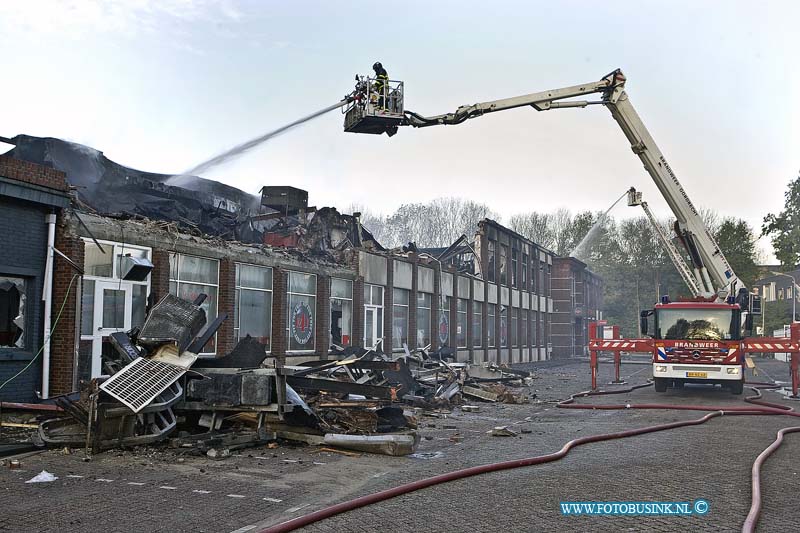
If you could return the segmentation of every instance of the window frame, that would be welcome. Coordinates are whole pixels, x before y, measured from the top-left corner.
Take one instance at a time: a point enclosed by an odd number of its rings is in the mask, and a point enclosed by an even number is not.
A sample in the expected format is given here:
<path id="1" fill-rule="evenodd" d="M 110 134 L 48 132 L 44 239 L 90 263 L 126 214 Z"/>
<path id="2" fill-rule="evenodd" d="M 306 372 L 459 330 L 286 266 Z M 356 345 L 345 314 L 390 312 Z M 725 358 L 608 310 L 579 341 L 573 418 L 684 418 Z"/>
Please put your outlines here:
<path id="1" fill-rule="evenodd" d="M 176 252 L 169 252 L 170 262 L 168 292 L 172 293 L 171 288 L 173 283 L 175 283 L 176 291 L 174 295 L 179 298 L 181 283 L 185 284 L 196 285 L 215 288 L 215 318 L 206 317 L 207 321 L 206 328 L 219 314 L 219 292 L 220 260 L 215 258 L 210 258 L 192 254 L 187 254 Z M 190 281 L 179 280 L 181 263 L 183 257 L 194 257 L 199 259 L 211 261 L 216 263 L 216 284 L 212 284 L 204 282 Z M 209 352 L 201 352 L 197 356 L 216 356 L 218 347 L 218 331 L 213 336 L 214 342 L 214 350 Z M 173 255 L 177 261 L 175 269 L 177 279 L 173 279 L 172 274 L 172 264 L 171 262 Z"/>
<path id="2" fill-rule="evenodd" d="M 433 341 L 431 325 L 432 319 L 432 313 L 434 294 L 432 293 L 421 291 L 417 291 L 416 306 L 416 322 L 415 329 L 416 333 L 415 344 L 417 348 L 424 348 L 431 345 Z M 419 337 L 420 323 L 424 324 L 428 342 L 429 343 L 420 345 Z M 420 306 L 420 295 L 427 295 L 429 298 L 429 302 L 428 306 Z M 428 320 L 421 320 L 425 314 L 427 319 Z M 420 309 L 427 312 L 420 313 Z"/>
<path id="3" fill-rule="evenodd" d="M 354 281 L 344 278 L 330 277 L 330 284 L 329 315 L 330 326 L 329 330 L 333 328 L 332 303 L 335 300 L 345 302 L 350 302 L 350 331 L 348 332 L 349 342 L 346 346 L 343 342 L 341 345 L 343 348 L 353 346 L 353 320 L 355 312 L 354 299 Z M 334 281 L 341 281 L 349 284 L 350 290 L 349 289 L 350 298 L 347 298 L 333 295 L 333 285 Z M 332 331 L 329 331 L 329 339 L 331 352 L 333 349 L 333 340 Z M 344 336 L 344 331 L 342 331 L 342 336 Z"/>
<path id="4" fill-rule="evenodd" d="M 385 340 L 384 324 L 386 309 L 385 303 L 386 297 L 386 287 L 381 285 L 364 283 L 364 306 L 364 327 L 363 344 L 365 349 L 370 349 L 377 350 L 379 344 L 384 351 L 383 341 Z M 366 318 L 368 309 L 380 310 L 380 313 L 376 313 L 376 317 L 380 314 L 380 319 L 376 321 L 378 335 L 375 338 L 375 344 L 372 348 L 367 346 L 367 341 Z M 381 289 L 381 304 L 376 304 L 372 303 L 374 289 Z"/>
<path id="5" fill-rule="evenodd" d="M 471 323 L 472 337 L 472 348 L 483 349 L 483 335 L 482 318 L 484 302 L 475 300 L 472 300 L 472 319 Z"/>
<path id="6" fill-rule="evenodd" d="M 457 298 L 456 304 L 457 304 L 456 312 L 457 316 L 456 331 L 456 349 L 468 349 L 468 330 L 469 326 L 468 317 L 469 299 L 461 298 Z M 463 325 L 463 335 L 459 336 L 458 328 Z M 463 305 L 463 311 L 462 308 L 462 303 Z"/>
<path id="7" fill-rule="evenodd" d="M 268 329 L 269 345 L 265 347 L 266 353 L 271 353 L 273 334 L 273 326 L 274 286 L 274 268 L 270 266 L 258 265 L 250 263 L 239 262 L 235 262 L 234 302 L 236 318 L 233 327 L 233 338 L 237 344 L 240 340 L 240 332 L 241 312 L 239 308 L 241 303 L 240 292 L 242 290 L 258 292 L 266 292 L 270 294 Z M 239 270 L 241 265 L 270 270 L 270 289 L 242 286 L 240 280 L 240 274 Z"/>
<path id="8" fill-rule="evenodd" d="M 402 341 L 408 344 L 410 333 L 410 316 L 411 294 L 411 290 L 400 288 L 393 288 L 392 323 L 392 352 L 404 352 L 402 345 Z M 394 311 L 395 313 L 396 308 L 405 308 L 406 338 L 401 340 L 399 348 L 394 346 L 395 340 L 395 328 L 394 324 L 395 316 Z M 398 304 L 395 295 L 395 291 L 404 291 L 408 296 L 408 304 Z"/>
<path id="9" fill-rule="evenodd" d="M 488 303 L 487 306 L 487 348 L 497 348 L 497 339 L 496 330 L 497 324 L 496 320 L 497 310 L 497 304 Z"/>
<path id="10" fill-rule="evenodd" d="M 307 272 L 291 270 L 286 270 L 286 292 L 287 296 L 286 303 L 287 312 L 286 317 L 287 318 L 285 331 L 286 333 L 286 354 L 307 354 L 316 352 L 316 338 L 318 290 L 318 284 L 319 282 L 317 274 Z M 313 298 L 313 305 L 309 306 L 312 313 L 312 322 L 311 326 L 312 330 L 311 338 L 312 342 L 312 348 L 298 349 L 291 349 L 291 341 L 292 343 L 291 330 L 292 306 L 290 302 L 292 295 L 304 297 Z M 306 276 L 312 276 L 314 279 L 314 294 L 295 292 L 291 291 L 291 283 L 290 278 L 291 274 L 298 274 Z"/>

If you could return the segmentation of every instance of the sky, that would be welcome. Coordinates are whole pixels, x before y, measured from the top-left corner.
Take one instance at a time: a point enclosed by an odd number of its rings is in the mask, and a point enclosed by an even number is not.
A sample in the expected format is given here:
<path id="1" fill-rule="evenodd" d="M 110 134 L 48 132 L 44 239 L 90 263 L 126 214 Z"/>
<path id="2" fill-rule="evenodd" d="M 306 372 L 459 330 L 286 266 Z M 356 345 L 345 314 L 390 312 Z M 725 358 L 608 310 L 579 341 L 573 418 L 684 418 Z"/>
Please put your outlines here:
<path id="1" fill-rule="evenodd" d="M 626 73 L 629 97 L 694 203 L 745 220 L 758 230 L 765 214 L 782 210 L 786 185 L 800 170 L 800 31 L 800 1 L 527 1 L 523 2 L 421 1 L 388 2 L 128 0 L 5 1 L 0 22 L 0 56 L 4 62 L 0 94 L 0 137 L 24 134 L 58 137 L 94 147 L 114 161 L 144 171 L 178 174 L 226 149 L 337 102 L 353 89 L 355 74 L 368 74 L 374 61 L 382 61 L 391 78 L 405 81 L 405 108 L 427 116 L 449 112 L 463 105 L 594 81 L 618 67 Z M 390 212 L 403 203 L 424 202 L 440 196 L 458 196 L 486 203 L 505 220 L 526 211 L 604 210 L 631 185 L 642 191 L 656 215 L 666 217 L 670 211 L 608 111 L 601 106 L 540 112 L 524 108 L 484 116 L 457 126 L 402 129 L 393 137 L 344 133 L 339 110 L 294 129 L 238 159 L 202 175 L 255 193 L 264 185 L 290 185 L 309 190 L 310 205 L 359 206 L 374 212 Z M 611 215 L 623 217 L 641 214 L 622 202 Z M 764 238 L 759 243 L 770 261 L 771 249 Z"/>

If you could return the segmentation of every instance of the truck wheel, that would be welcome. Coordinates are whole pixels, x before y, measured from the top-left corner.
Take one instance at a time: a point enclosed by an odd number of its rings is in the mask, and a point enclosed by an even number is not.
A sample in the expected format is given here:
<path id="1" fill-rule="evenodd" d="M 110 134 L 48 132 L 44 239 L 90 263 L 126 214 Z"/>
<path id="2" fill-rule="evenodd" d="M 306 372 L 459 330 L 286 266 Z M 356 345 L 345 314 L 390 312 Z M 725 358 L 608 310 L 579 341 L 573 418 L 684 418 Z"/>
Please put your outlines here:
<path id="1" fill-rule="evenodd" d="M 668 380 L 665 378 L 654 378 L 654 381 L 655 391 L 660 393 L 665 392 L 666 392 L 668 383 Z"/>
<path id="2" fill-rule="evenodd" d="M 742 394 L 743 390 L 744 382 L 743 380 L 739 380 L 732 382 L 729 386 L 731 393 L 735 395 L 739 395 Z"/>

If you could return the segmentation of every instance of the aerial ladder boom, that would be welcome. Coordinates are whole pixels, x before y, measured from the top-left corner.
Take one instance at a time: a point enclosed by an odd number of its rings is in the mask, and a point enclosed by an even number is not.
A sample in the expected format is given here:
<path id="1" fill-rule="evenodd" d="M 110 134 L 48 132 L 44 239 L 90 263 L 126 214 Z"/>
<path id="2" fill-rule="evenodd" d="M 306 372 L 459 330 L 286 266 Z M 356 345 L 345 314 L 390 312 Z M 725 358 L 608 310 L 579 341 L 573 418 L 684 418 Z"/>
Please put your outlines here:
<path id="1" fill-rule="evenodd" d="M 411 111 L 405 110 L 406 121 L 402 124 L 417 127 L 460 124 L 470 119 L 494 112 L 529 106 L 539 111 L 595 105 L 603 105 L 608 108 L 630 143 L 634 153 L 639 157 L 676 218 L 675 231 L 691 258 L 692 266 L 697 275 L 692 276 L 697 287 L 696 294 L 716 295 L 718 299 L 724 300 L 731 293 L 741 298 L 741 303 L 747 306 L 745 299 L 747 292 L 728 262 L 663 155 L 633 107 L 624 89 L 626 80 L 624 74 L 618 69 L 595 82 L 515 97 L 459 107 L 455 112 L 431 117 L 425 117 Z M 600 101 L 566 100 L 592 94 L 600 94 Z"/>
<path id="2" fill-rule="evenodd" d="M 679 252 L 652 213 L 649 208 L 647 202 L 643 201 L 641 192 L 636 191 L 634 187 L 628 191 L 628 205 L 641 207 L 674 265 L 693 296 L 707 298 L 713 295 L 701 289 L 703 284 L 700 272 L 696 268 L 694 274 L 688 267 Z"/>

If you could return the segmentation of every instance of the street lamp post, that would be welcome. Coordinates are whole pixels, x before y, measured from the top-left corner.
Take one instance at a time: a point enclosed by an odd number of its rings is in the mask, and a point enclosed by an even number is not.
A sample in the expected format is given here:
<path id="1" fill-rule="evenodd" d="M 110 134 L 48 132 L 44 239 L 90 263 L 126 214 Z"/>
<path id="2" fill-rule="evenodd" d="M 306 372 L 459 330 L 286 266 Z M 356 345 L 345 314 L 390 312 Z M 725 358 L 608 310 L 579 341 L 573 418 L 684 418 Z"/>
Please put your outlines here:
<path id="1" fill-rule="evenodd" d="M 789 278 L 792 282 L 792 323 L 796 322 L 796 306 L 798 295 L 798 285 L 794 277 L 790 275 L 783 273 L 773 271 L 772 274 L 776 276 L 780 276 Z"/>

